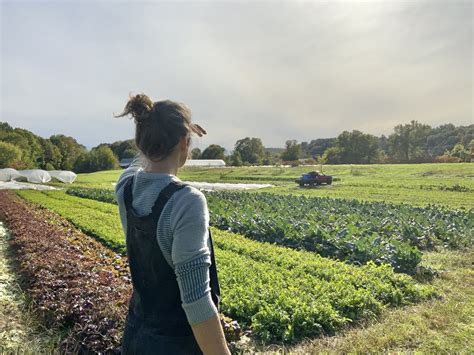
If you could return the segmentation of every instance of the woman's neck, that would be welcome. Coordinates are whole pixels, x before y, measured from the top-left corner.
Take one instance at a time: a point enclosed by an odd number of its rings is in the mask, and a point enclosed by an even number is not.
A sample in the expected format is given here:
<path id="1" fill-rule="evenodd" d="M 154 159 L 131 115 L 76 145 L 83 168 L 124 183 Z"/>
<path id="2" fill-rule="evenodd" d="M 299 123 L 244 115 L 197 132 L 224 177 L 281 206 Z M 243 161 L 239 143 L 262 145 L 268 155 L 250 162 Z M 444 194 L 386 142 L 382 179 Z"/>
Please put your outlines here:
<path id="1" fill-rule="evenodd" d="M 146 160 L 144 164 L 144 170 L 145 172 L 156 173 L 162 173 L 171 174 L 177 176 L 178 166 L 177 162 L 173 159 L 169 159 L 169 158 L 159 162 L 154 162 L 147 159 Z"/>
<path id="2" fill-rule="evenodd" d="M 170 174 L 175 175 L 175 177 L 178 172 L 178 168 L 175 166 L 168 166 L 152 164 L 148 164 L 143 170 L 148 173 L 153 173 Z"/>

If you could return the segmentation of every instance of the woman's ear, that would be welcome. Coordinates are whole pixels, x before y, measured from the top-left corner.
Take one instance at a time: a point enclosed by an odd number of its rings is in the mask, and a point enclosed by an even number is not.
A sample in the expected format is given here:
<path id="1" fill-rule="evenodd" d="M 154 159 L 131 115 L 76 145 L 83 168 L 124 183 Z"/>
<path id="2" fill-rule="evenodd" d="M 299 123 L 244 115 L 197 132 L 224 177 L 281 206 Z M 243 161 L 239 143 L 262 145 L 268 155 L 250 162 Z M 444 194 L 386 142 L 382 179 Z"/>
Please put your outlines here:
<path id="1" fill-rule="evenodd" d="M 190 139 L 191 138 L 187 136 L 183 136 L 180 140 L 179 144 L 180 146 L 180 150 L 184 152 L 185 151 L 189 149 Z"/>

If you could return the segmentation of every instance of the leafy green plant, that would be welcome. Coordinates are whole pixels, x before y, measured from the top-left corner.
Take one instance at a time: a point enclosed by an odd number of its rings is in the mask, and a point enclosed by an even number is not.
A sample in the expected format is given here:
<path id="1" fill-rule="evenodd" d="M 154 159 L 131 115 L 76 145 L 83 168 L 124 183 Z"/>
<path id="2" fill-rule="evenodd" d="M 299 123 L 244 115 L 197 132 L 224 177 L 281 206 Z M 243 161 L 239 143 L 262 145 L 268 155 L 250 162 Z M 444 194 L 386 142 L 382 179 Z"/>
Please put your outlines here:
<path id="1" fill-rule="evenodd" d="M 474 211 L 449 210 L 438 206 L 416 207 L 404 204 L 400 205 L 378 202 L 365 202 L 327 198 L 310 198 L 303 196 L 286 196 L 267 193 L 211 192 L 206 194 L 211 217 L 211 224 L 221 229 L 236 232 L 256 240 L 274 243 L 297 249 L 302 249 L 355 264 L 363 264 L 370 260 L 378 264 L 388 263 L 398 272 L 415 274 L 417 266 L 421 260 L 421 250 L 430 250 L 441 247 L 454 249 L 467 247 L 473 245 Z M 68 194 L 112 203 L 116 203 L 113 191 L 100 189 L 75 189 L 68 189 Z"/>

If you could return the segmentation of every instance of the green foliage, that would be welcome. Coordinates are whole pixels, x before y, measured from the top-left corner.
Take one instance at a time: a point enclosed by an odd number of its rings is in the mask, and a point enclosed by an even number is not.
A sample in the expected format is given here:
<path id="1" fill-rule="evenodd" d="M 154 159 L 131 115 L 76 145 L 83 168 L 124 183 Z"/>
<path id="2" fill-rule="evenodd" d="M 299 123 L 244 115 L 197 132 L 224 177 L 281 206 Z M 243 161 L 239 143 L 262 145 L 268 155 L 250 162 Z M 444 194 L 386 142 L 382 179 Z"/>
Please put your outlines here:
<path id="1" fill-rule="evenodd" d="M 138 150 L 133 139 L 122 141 L 117 141 L 111 144 L 107 144 L 107 145 L 112 151 L 119 161 L 123 159 L 129 158 L 133 158 L 138 152 Z"/>
<path id="2" fill-rule="evenodd" d="M 327 149 L 336 145 L 336 138 L 320 138 L 309 141 L 311 142 L 301 142 L 302 153 L 303 157 L 311 157 L 322 156 Z"/>
<path id="3" fill-rule="evenodd" d="M 272 155 L 269 151 L 265 151 L 264 158 L 262 162 L 263 165 L 273 165 L 275 163 Z"/>
<path id="4" fill-rule="evenodd" d="M 38 193 L 31 191 L 23 191 L 18 194 L 27 199 L 53 211 L 61 215 L 73 223 L 84 232 L 95 237 L 113 250 L 120 252 L 125 253 L 125 246 L 123 243 L 123 233 L 120 229 L 121 223 L 118 214 L 117 206 L 86 199 L 82 199 L 75 197 L 56 191 L 46 191 L 42 193 Z"/>
<path id="5" fill-rule="evenodd" d="M 297 152 L 289 152 L 291 157 L 313 158 L 324 155 L 328 164 L 352 163 L 356 164 L 381 162 L 386 163 L 447 162 L 470 161 L 474 155 L 474 142 L 474 125 L 456 127 L 452 124 L 445 124 L 435 128 L 420 123 L 412 120 L 411 123 L 394 127 L 394 132 L 388 138 L 383 135 L 379 138 L 357 131 L 343 132 L 336 138 L 320 138 L 299 144 L 291 148 L 301 149 L 301 153 Z M 44 139 L 26 130 L 18 128 L 12 128 L 7 122 L 0 122 L 0 140 L 17 146 L 22 152 L 21 162 L 16 165 L 17 169 L 54 167 L 54 169 L 71 170 L 78 172 L 95 171 L 88 162 L 87 150 L 72 137 L 61 135 L 53 135 L 48 139 Z M 237 156 L 224 157 L 214 148 L 209 153 L 209 159 L 214 159 L 218 156 L 230 165 L 238 166 L 245 165 L 272 165 L 277 157 L 277 153 L 283 152 L 283 148 L 264 148 L 261 139 L 247 137 L 236 142 L 234 151 L 240 153 L 240 161 Z M 104 143 L 96 147 L 108 146 L 119 160 L 134 157 L 138 151 L 133 139 L 111 143 Z M 457 147 L 451 155 L 451 152 L 457 143 L 465 147 L 461 152 Z M 270 156 L 265 154 L 265 150 L 271 152 Z M 289 161 L 296 161 L 296 159 L 285 159 Z M 449 155 L 442 155 L 447 151 Z"/>
<path id="6" fill-rule="evenodd" d="M 61 170 L 73 170 L 79 172 L 76 168 L 76 162 L 79 157 L 87 153 L 86 147 L 78 143 L 74 138 L 60 134 L 58 135 L 54 135 L 50 137 L 50 141 L 58 148 L 61 155 L 60 165 L 56 167 Z"/>
<path id="7" fill-rule="evenodd" d="M 338 161 L 341 163 L 364 164 L 377 162 L 379 154 L 378 142 L 378 138 L 372 135 L 363 133 L 357 130 L 353 130 L 352 132 L 344 131 L 337 137 L 336 146 L 339 150 L 339 156 Z"/>
<path id="8" fill-rule="evenodd" d="M 192 149 L 191 154 L 191 159 L 200 159 L 201 155 L 201 151 L 200 149 L 196 147 L 197 148 Z"/>
<path id="9" fill-rule="evenodd" d="M 445 124 L 432 129 L 426 141 L 426 145 L 428 154 L 435 157 L 438 156 L 443 155 L 445 151 L 449 151 L 458 143 L 462 144 L 465 147 L 469 147 L 469 143 L 474 137 L 474 125 L 464 126 L 459 126 L 457 127 L 452 124 Z"/>
<path id="10" fill-rule="evenodd" d="M 211 224 L 221 229 L 230 230 L 256 240 L 275 243 L 297 249 L 303 249 L 359 265 L 373 260 L 376 264 L 387 263 L 392 265 L 395 271 L 414 274 L 421 259 L 420 250 L 430 250 L 437 247 L 458 248 L 473 246 L 474 211 L 452 211 L 434 206 L 418 208 L 407 205 L 396 205 L 384 203 L 374 203 L 323 198 L 308 198 L 304 196 L 285 196 L 262 193 L 213 192 L 206 194 L 211 218 Z M 114 194 L 112 190 L 70 188 L 67 193 L 73 195 L 111 203 L 116 203 Z"/>
<path id="11" fill-rule="evenodd" d="M 247 137 L 242 139 L 241 139 L 236 142 L 234 148 L 234 152 L 239 152 L 242 162 L 248 164 L 257 165 L 261 164 L 264 157 L 264 149 L 263 144 L 260 138 L 251 138 Z"/>
<path id="12" fill-rule="evenodd" d="M 206 148 L 202 153 L 200 159 L 219 159 L 223 160 L 224 156 L 225 148 L 221 147 L 220 145 L 212 144 Z"/>
<path id="13" fill-rule="evenodd" d="M 49 139 L 45 139 L 38 136 L 38 140 L 43 150 L 43 154 L 39 157 L 38 162 L 38 167 L 47 170 L 54 170 L 61 165 L 62 156 L 58 147 L 52 143 Z"/>
<path id="14" fill-rule="evenodd" d="M 0 141 L 8 143 L 14 145 L 21 150 L 21 162 L 16 163 L 16 168 L 20 169 L 31 168 L 36 168 L 38 164 L 37 162 L 43 153 L 41 146 L 38 141 L 36 136 L 30 132 L 19 128 L 13 129 L 8 129 L 4 131 L 0 130 Z"/>
<path id="15" fill-rule="evenodd" d="M 13 168 L 17 166 L 20 162 L 22 155 L 22 151 L 16 146 L 10 143 L 6 142 L 0 141 L 0 168 Z"/>
<path id="16" fill-rule="evenodd" d="M 70 195 L 88 199 L 104 202 L 110 203 L 117 204 L 116 197 L 114 191 L 107 189 L 82 188 L 73 187 L 75 188 L 70 188 L 66 190 L 66 193 Z"/>
<path id="17" fill-rule="evenodd" d="M 434 292 L 430 286 L 417 284 L 411 277 L 401 274 L 395 274 L 388 265 L 377 266 L 370 262 L 360 267 L 356 267 L 337 261 L 324 258 L 312 253 L 293 250 L 269 244 L 252 241 L 235 234 L 212 229 L 222 293 L 222 311 L 252 329 L 255 335 L 265 341 L 282 341 L 289 342 L 325 332 L 330 333 L 347 324 L 363 319 L 372 318 L 378 315 L 384 307 L 409 304 L 433 296 Z M 89 234 L 94 236 L 107 245 L 123 253 L 125 249 L 125 240 L 118 215 L 116 206 L 109 204 L 67 195 L 60 191 L 48 191 L 42 192 L 25 190 L 17 192 L 23 197 L 58 213 Z"/>
<path id="18" fill-rule="evenodd" d="M 6 122 L 0 122 L 0 131 L 7 132 L 12 132 L 14 130 L 12 126 L 11 126 Z"/>
<path id="19" fill-rule="evenodd" d="M 274 160 L 277 159 L 284 150 L 283 148 L 278 148 L 264 147 L 264 152 L 266 156 L 266 153 L 269 153 L 270 155 Z"/>
<path id="20" fill-rule="evenodd" d="M 341 162 L 341 155 L 342 151 L 340 147 L 335 146 L 327 149 L 325 151 L 322 159 L 326 161 L 327 163 L 332 164 L 340 164 Z"/>
<path id="21" fill-rule="evenodd" d="M 75 170 L 78 172 L 92 172 L 97 171 L 110 170 L 118 168 L 118 162 L 117 158 L 113 153 L 111 149 L 107 146 L 102 145 L 96 148 L 94 148 L 89 152 L 81 155 L 78 158 L 75 165 Z"/>
<path id="22" fill-rule="evenodd" d="M 333 176 L 334 184 L 328 187 L 309 189 L 302 189 L 293 182 L 302 174 L 308 172 L 308 167 L 304 166 L 294 168 L 277 166 L 269 167 L 253 167 L 197 168 L 183 168 L 177 173 L 182 180 L 193 181 L 220 182 L 267 182 L 273 184 L 273 187 L 255 190 L 257 192 L 268 192 L 285 195 L 289 194 L 302 195 L 310 197 L 323 197 L 342 198 L 351 200 L 356 199 L 363 201 L 388 201 L 399 204 L 406 203 L 416 206 L 440 205 L 452 209 L 471 209 L 474 204 L 474 164 L 468 163 L 454 164 L 381 164 L 357 165 L 357 169 L 361 172 L 360 176 L 351 175 L 351 165 L 324 165 L 324 173 Z M 73 185 L 78 187 L 111 188 L 118 178 L 122 170 L 111 170 L 87 174 L 79 174 Z M 428 187 L 443 186 L 451 187 L 457 184 L 466 187 L 470 192 L 461 194 L 457 191 L 449 189 L 443 190 Z M 419 188 L 426 185 L 427 189 Z"/>
<path id="23" fill-rule="evenodd" d="M 451 151 L 446 151 L 448 156 L 457 158 L 461 161 L 470 162 L 472 154 L 471 152 L 473 149 L 472 144 L 470 150 L 464 148 L 464 144 L 459 143 L 455 145 Z"/>
<path id="24" fill-rule="evenodd" d="M 396 271 L 410 274 L 414 274 L 422 256 L 419 250 L 429 250 L 437 247 L 458 248 L 473 246 L 472 231 L 474 227 L 474 211 L 452 211 L 433 206 L 424 208 L 417 208 L 406 205 L 395 205 L 384 203 L 373 203 L 325 198 L 308 198 L 304 196 L 281 196 L 265 193 L 212 192 L 207 194 L 212 224 L 220 228 L 242 234 L 252 239 L 280 244 L 293 248 L 313 251 L 323 256 L 327 256 L 357 264 L 365 263 L 370 260 L 378 264 L 387 263 L 393 266 Z"/>
<path id="25" fill-rule="evenodd" d="M 101 147 L 96 149 L 92 149 L 90 153 L 89 152 L 91 164 L 95 171 L 109 170 L 118 168 L 118 161 L 116 157 L 113 153 L 111 149 L 107 147 Z"/>
<path id="26" fill-rule="evenodd" d="M 393 132 L 388 138 L 384 135 L 377 137 L 357 131 L 348 132 L 344 131 L 337 138 L 319 139 L 309 142 L 302 142 L 303 157 L 326 154 L 329 164 L 338 164 L 345 163 L 360 164 L 380 162 L 397 163 L 444 162 L 450 162 L 455 160 L 442 157 L 444 153 L 448 152 L 447 156 L 456 156 L 462 161 L 470 161 L 473 153 L 467 149 L 453 148 L 458 144 L 468 148 L 474 136 L 474 125 L 456 127 L 452 124 L 446 124 L 433 128 L 414 120 L 409 123 L 395 126 Z M 450 153 L 454 149 L 453 155 Z"/>
<path id="27" fill-rule="evenodd" d="M 353 130 L 352 132 L 347 131 L 343 131 L 337 138 L 324 140 L 323 143 L 326 148 L 323 153 L 318 154 L 326 161 L 331 164 L 345 164 L 349 163 L 356 164 L 376 163 L 380 160 L 379 138 L 369 134 L 366 134 L 357 130 Z M 320 149 L 314 149 L 311 151 L 315 152 L 320 151 Z M 310 149 L 309 147 L 305 149 Z"/>
<path id="28" fill-rule="evenodd" d="M 420 162 L 427 161 L 428 157 L 427 158 L 426 144 L 428 137 L 432 129 L 429 125 L 422 124 L 414 120 L 413 120 L 408 124 L 399 124 L 394 129 L 394 133 L 390 135 L 388 139 L 390 152 L 394 160 L 398 162 Z"/>
<path id="29" fill-rule="evenodd" d="M 301 156 L 301 145 L 296 142 L 298 141 L 294 140 L 287 140 L 286 142 L 286 146 L 285 150 L 281 154 L 281 159 L 284 161 L 294 161 L 298 160 Z"/>
<path id="30" fill-rule="evenodd" d="M 239 151 L 234 151 L 230 158 L 230 165 L 235 166 L 242 166 L 243 164 L 240 153 Z"/>
<path id="31" fill-rule="evenodd" d="M 71 137 L 67 137 L 63 135 L 57 135 L 53 136 L 49 139 L 42 138 L 26 130 L 18 128 L 13 128 L 7 123 L 0 123 L 0 142 L 9 143 L 17 147 L 21 152 L 21 160 L 14 165 L 16 169 L 38 168 L 50 170 L 53 169 L 72 170 L 78 156 L 86 152 L 86 148 L 78 143 Z"/>

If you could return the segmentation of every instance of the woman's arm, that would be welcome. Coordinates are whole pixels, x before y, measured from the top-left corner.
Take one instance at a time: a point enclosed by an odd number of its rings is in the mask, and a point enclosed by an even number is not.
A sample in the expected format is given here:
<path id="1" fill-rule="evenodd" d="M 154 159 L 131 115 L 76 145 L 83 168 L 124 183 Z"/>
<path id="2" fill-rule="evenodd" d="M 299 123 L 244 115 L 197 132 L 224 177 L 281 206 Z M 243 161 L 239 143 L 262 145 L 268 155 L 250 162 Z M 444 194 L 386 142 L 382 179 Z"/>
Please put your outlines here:
<path id="1" fill-rule="evenodd" d="M 115 187 L 115 193 L 124 185 L 127 180 L 128 176 L 134 175 L 137 170 L 142 167 L 142 163 L 140 155 L 140 153 L 137 153 L 133 159 L 131 163 L 120 175 Z"/>
<path id="2" fill-rule="evenodd" d="M 203 353 L 206 355 L 213 355 L 230 354 L 225 338 L 223 330 L 218 315 L 215 315 L 207 320 L 200 323 L 195 324 L 191 326 L 196 340 Z M 214 336 L 210 336 L 211 333 Z"/>
<path id="3" fill-rule="evenodd" d="M 211 264 L 209 241 L 209 214 L 205 197 L 199 190 L 187 187 L 175 195 L 171 220 L 171 226 L 173 237 L 171 252 L 172 262 L 180 290 L 183 309 L 197 341 L 204 354 L 229 354 L 221 324 L 218 315 L 218 311 L 212 300 L 211 294 L 209 268 Z"/>

